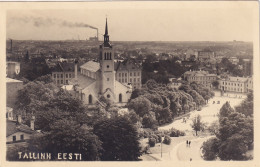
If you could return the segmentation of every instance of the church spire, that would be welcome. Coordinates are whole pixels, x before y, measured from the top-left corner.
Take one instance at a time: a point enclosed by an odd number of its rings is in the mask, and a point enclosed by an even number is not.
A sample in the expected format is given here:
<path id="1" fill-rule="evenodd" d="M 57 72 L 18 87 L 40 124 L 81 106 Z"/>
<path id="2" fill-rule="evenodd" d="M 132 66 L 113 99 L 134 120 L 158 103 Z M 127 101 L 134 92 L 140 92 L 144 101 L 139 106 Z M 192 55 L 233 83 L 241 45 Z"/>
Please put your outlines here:
<path id="1" fill-rule="evenodd" d="M 104 41 L 104 46 L 107 47 L 111 47 L 111 43 L 110 45 L 109 40 L 108 30 L 107 21 L 107 17 L 106 20 L 106 24 L 105 28 Z"/>
<path id="2" fill-rule="evenodd" d="M 106 19 L 106 24 L 105 31 L 105 35 L 108 35 L 108 31 L 107 22 L 107 17 Z"/>

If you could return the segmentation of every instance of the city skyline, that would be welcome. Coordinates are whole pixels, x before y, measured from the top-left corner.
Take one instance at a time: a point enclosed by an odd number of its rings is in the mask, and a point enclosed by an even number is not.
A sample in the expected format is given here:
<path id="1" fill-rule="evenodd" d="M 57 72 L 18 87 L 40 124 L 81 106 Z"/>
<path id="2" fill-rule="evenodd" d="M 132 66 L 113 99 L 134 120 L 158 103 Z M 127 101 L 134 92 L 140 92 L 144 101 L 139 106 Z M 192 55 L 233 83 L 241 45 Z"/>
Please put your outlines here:
<path id="1" fill-rule="evenodd" d="M 7 38 L 18 40 L 62 40 L 79 39 L 84 40 L 97 35 L 96 28 L 99 28 L 99 40 L 103 39 L 105 18 L 108 17 L 109 33 L 112 41 L 231 41 L 235 40 L 240 41 L 253 41 L 255 29 L 254 14 L 253 5 L 247 5 L 242 8 L 240 4 L 231 3 L 201 3 L 192 7 L 192 3 L 178 3 L 174 2 L 170 3 L 143 3 L 123 3 L 120 8 L 108 3 L 99 3 L 97 7 L 92 9 L 91 4 L 85 9 L 45 10 L 8 10 L 6 17 L 6 34 Z M 23 27 L 23 33 L 19 30 Z M 153 6 L 157 4 L 156 8 Z"/>

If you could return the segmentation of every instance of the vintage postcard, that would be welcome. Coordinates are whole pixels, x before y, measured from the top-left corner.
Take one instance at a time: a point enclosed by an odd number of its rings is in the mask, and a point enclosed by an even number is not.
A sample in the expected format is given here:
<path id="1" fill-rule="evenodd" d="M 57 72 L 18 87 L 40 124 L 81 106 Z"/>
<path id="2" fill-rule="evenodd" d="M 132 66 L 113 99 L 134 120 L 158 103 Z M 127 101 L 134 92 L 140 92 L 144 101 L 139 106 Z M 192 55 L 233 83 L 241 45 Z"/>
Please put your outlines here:
<path id="1" fill-rule="evenodd" d="M 153 164 L 160 166 L 189 166 L 210 163 L 211 166 L 258 166 L 259 139 L 257 130 L 259 113 L 255 112 L 259 106 L 259 37 L 259 7 L 257 1 L 141 1 L 131 2 L 0 2 L 1 20 L 1 77 L 3 94 L 1 120 L 1 166 L 37 166 L 49 165 L 120 166 L 127 164 L 133 166 L 149 166 Z"/>

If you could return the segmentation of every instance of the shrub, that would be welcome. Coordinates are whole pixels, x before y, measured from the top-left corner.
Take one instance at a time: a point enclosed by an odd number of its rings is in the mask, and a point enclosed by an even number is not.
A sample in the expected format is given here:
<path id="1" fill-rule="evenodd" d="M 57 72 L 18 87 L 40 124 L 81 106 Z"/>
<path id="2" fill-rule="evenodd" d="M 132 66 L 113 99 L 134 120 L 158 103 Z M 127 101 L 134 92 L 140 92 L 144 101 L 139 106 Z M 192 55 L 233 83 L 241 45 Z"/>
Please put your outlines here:
<path id="1" fill-rule="evenodd" d="M 149 137 L 152 138 L 154 138 L 156 141 L 156 143 L 160 142 L 159 139 L 159 137 L 157 135 L 153 134 Z"/>
<path id="2" fill-rule="evenodd" d="M 178 130 L 172 128 L 169 133 L 170 138 L 171 137 L 174 137 L 185 136 L 185 132 Z"/>
<path id="3" fill-rule="evenodd" d="M 171 140 L 170 136 L 166 135 L 164 138 L 163 143 L 169 145 L 171 144 Z"/>
<path id="4" fill-rule="evenodd" d="M 156 139 L 152 138 L 149 138 L 149 145 L 150 147 L 154 147 L 156 142 Z"/>

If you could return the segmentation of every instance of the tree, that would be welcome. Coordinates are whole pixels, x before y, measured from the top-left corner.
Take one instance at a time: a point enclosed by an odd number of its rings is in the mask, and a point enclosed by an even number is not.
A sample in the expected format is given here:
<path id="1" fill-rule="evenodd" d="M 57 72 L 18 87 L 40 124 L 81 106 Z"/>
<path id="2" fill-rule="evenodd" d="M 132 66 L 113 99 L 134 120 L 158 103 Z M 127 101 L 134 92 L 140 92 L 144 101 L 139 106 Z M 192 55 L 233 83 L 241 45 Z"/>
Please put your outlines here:
<path id="1" fill-rule="evenodd" d="M 201 121 L 201 117 L 202 116 L 199 115 L 195 116 L 192 120 L 192 124 L 191 125 L 193 129 L 194 131 L 195 129 L 196 135 L 197 137 L 197 132 L 203 130 L 205 126 L 205 124 Z"/>
<path id="2" fill-rule="evenodd" d="M 62 119 L 57 121 L 50 126 L 50 131 L 47 133 L 37 135 L 33 137 L 29 143 L 29 150 L 36 150 L 39 152 L 45 152 L 52 153 L 52 160 L 57 160 L 58 153 L 78 153 L 82 154 L 82 160 L 90 161 L 99 160 L 101 151 L 102 150 L 101 143 L 98 137 L 93 133 L 89 127 L 85 126 L 80 126 L 75 120 Z M 75 160 L 77 159 L 72 159 Z"/>
<path id="3" fill-rule="evenodd" d="M 128 108 L 131 109 L 132 109 L 141 117 L 142 117 L 146 114 L 149 113 L 150 109 L 151 111 L 151 102 L 146 98 L 142 96 L 140 96 L 136 98 L 131 100 L 129 104 L 128 103 Z"/>
<path id="4" fill-rule="evenodd" d="M 215 160 L 217 157 L 219 151 L 219 147 L 221 143 L 219 141 L 215 136 L 214 138 L 212 138 L 204 142 L 203 141 L 202 149 L 203 159 L 206 160 Z"/>
<path id="5" fill-rule="evenodd" d="M 144 127 L 145 128 L 157 129 L 158 127 L 158 123 L 155 118 L 155 117 L 151 115 L 153 114 L 148 113 L 150 114 L 145 114 L 143 117 L 142 124 Z"/>
<path id="6" fill-rule="evenodd" d="M 215 80 L 217 81 L 213 81 L 212 84 L 216 89 L 219 87 L 219 81 Z"/>
<path id="7" fill-rule="evenodd" d="M 102 143 L 103 152 L 102 150 L 101 160 L 110 161 L 118 160 L 119 161 L 134 161 L 139 159 L 137 158 L 141 155 L 140 151 L 141 149 L 139 145 L 139 142 L 137 130 L 133 123 L 128 119 L 123 116 L 119 116 L 121 117 L 117 117 L 109 119 L 105 119 L 98 122 L 94 125 L 94 133 L 98 136 Z"/>
<path id="8" fill-rule="evenodd" d="M 51 83 L 53 83 L 53 80 L 51 74 L 48 74 L 37 78 L 35 81 L 39 81 L 42 82 L 46 84 Z"/>

